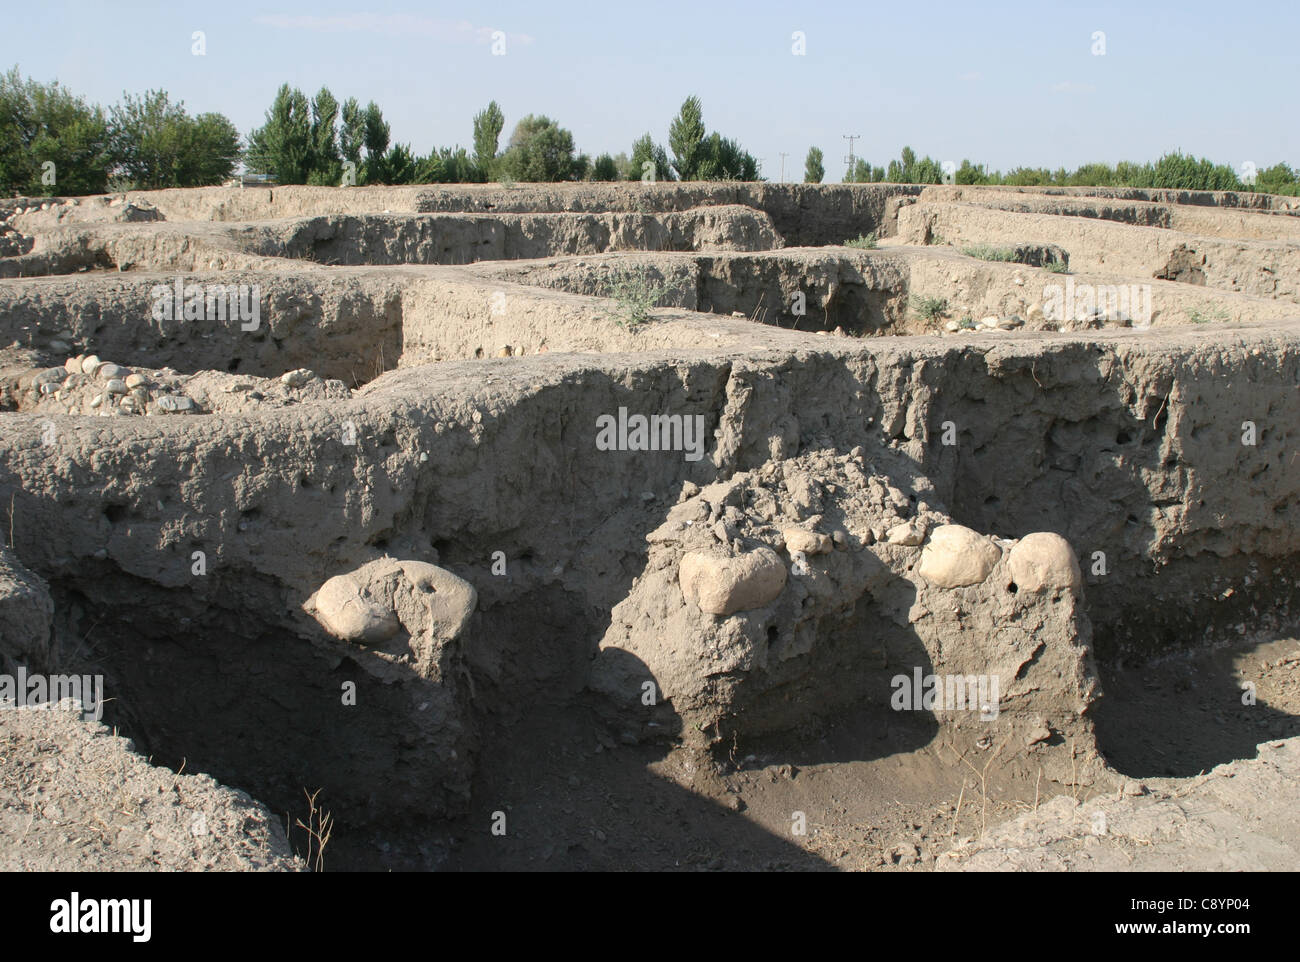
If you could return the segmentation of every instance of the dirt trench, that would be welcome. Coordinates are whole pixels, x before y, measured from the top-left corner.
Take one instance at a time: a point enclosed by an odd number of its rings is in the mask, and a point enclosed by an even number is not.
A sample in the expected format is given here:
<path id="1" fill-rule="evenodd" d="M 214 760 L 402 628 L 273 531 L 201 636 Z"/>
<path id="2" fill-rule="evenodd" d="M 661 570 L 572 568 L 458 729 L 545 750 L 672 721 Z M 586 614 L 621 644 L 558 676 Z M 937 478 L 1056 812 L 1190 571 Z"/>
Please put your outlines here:
<path id="1" fill-rule="evenodd" d="M 322 789 L 338 820 L 337 867 L 927 868 L 954 841 L 1049 795 L 1100 795 L 1149 775 L 1181 777 L 1252 754 L 1260 740 L 1300 735 L 1286 669 L 1249 651 L 1290 652 L 1300 578 L 1295 457 L 1300 351 L 1294 322 L 1059 331 L 1029 326 L 955 332 L 920 324 L 910 295 L 955 260 L 912 249 L 754 252 L 748 219 L 710 214 L 695 188 L 662 201 L 688 205 L 665 232 L 707 231 L 730 251 L 613 252 L 611 240 L 510 265 L 438 266 L 396 228 L 380 256 L 362 233 L 301 221 L 256 230 L 293 238 L 276 267 L 187 276 L 185 281 L 266 284 L 259 332 L 216 318 L 154 323 L 151 298 L 171 267 L 70 278 L 13 278 L 0 284 L 9 348 L 0 486 L 18 558 L 51 586 L 56 656 L 102 670 L 115 694 L 108 716 L 162 764 L 207 772 L 286 813 L 301 810 L 303 789 Z M 1000 678 L 1005 702 L 992 720 L 944 709 L 898 712 L 892 689 L 911 673 Z M 682 578 L 687 565 L 724 581 L 743 562 L 782 579 L 778 593 L 717 611 Z M 701 419 L 697 447 L 606 449 L 598 426 L 632 415 L 676 417 L 664 437 Z M 638 326 L 610 314 L 608 277 L 640 268 L 670 289 L 654 319 Z M 387 598 L 382 641 L 359 642 L 321 607 L 322 588 L 334 578 L 369 606 Z M 419 578 L 392 559 L 433 567 L 470 591 L 456 617 L 401 601 Z M 142 377 L 141 416 L 103 416 L 102 357 Z M 939 572 L 941 538 L 961 528 L 985 563 L 976 581 Z M 1182 656 L 1194 681 L 1153 704 L 1132 673 Z M 1245 712 L 1219 651 L 1244 652 L 1266 704 Z M 991 298 L 1014 296 L 1018 265 L 975 265 Z M 1191 690 L 1218 701 L 1215 730 L 1187 737 Z M 771 187 L 763 210 L 778 229 L 808 192 Z M 366 201 L 454 207 L 450 194 L 395 194 Z M 55 378 L 61 346 L 98 362 Z M 805 212 L 802 238 L 841 232 L 836 211 L 829 228 Z M 275 191 L 301 217 L 317 194 Z M 972 818 L 970 777 L 994 769 Z M 469 190 L 456 204 L 498 206 L 498 193 Z M 804 291 L 806 314 L 763 312 Z M 157 199 L 174 230 L 183 199 Z M 1041 544 L 1057 562 L 1023 562 Z M 186 396 L 185 417 L 161 399 Z"/>

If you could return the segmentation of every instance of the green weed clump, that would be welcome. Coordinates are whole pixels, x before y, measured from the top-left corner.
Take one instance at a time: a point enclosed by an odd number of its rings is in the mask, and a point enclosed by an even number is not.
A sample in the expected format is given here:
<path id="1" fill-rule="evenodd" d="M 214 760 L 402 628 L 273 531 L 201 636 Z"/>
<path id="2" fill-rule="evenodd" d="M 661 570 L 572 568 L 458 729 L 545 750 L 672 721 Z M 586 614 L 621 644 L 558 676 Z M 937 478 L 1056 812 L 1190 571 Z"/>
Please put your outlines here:
<path id="1" fill-rule="evenodd" d="M 914 295 L 911 299 L 911 306 L 913 311 L 918 317 L 934 323 L 948 312 L 948 302 L 946 298 L 934 297 L 922 297 Z"/>
<path id="2" fill-rule="evenodd" d="M 1229 314 L 1222 308 L 1214 308 L 1203 311 L 1196 308 L 1192 308 L 1187 310 L 1187 315 L 1190 321 L 1195 324 L 1201 324 L 1211 322 L 1227 322 L 1230 318 Z"/>
<path id="3" fill-rule="evenodd" d="M 646 269 L 635 271 L 627 271 L 617 275 L 612 279 L 607 296 L 615 300 L 615 308 L 611 316 L 620 326 L 634 331 L 650 319 L 652 310 L 667 291 L 666 287 L 653 283 Z"/>
<path id="4" fill-rule="evenodd" d="M 1001 248 L 985 244 L 981 244 L 962 248 L 961 252 L 968 256 L 987 261 L 1012 262 L 1016 260 L 1016 251 L 1012 248 Z"/>
<path id="5" fill-rule="evenodd" d="M 845 240 L 844 246 L 860 249 L 876 249 L 878 245 L 876 231 L 865 235 L 861 235 L 855 239 Z"/>

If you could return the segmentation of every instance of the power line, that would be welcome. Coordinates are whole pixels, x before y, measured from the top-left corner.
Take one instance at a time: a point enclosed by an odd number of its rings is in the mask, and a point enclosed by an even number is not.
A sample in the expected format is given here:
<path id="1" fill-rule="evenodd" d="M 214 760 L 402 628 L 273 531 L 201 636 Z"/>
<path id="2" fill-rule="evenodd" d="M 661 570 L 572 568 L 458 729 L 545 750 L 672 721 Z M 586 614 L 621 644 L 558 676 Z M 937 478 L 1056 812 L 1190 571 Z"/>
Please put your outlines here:
<path id="1" fill-rule="evenodd" d="M 854 170 L 856 158 L 854 152 L 854 141 L 860 139 L 861 135 L 842 135 L 844 139 L 849 140 L 849 152 L 845 160 L 848 166 L 848 177 L 852 177 Z"/>

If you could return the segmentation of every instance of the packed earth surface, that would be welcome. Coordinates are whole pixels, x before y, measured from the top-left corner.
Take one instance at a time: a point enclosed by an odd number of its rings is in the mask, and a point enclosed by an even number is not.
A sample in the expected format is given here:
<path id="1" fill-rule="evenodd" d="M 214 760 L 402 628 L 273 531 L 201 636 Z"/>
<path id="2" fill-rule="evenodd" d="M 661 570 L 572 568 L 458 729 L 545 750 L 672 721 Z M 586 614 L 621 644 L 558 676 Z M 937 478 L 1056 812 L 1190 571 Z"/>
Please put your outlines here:
<path id="1" fill-rule="evenodd" d="M 1300 200 L 1267 195 L 1128 189 L 674 183 L 363 188 L 210 188 L 0 202 L 0 866 L 17 868 L 855 870 L 1296 869 L 1300 852 Z M 74 701 L 52 679 L 93 679 Z M 23 685 L 45 678 L 46 705 Z"/>

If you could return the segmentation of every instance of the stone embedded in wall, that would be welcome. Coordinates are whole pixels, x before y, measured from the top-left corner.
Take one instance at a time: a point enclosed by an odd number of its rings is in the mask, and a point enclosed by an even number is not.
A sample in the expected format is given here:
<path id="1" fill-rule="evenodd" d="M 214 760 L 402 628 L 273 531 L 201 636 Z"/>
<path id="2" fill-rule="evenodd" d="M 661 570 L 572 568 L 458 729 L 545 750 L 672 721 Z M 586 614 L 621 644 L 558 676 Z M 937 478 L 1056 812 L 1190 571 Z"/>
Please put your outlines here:
<path id="1" fill-rule="evenodd" d="M 734 557 L 710 551 L 690 552 L 681 559 L 679 577 L 683 596 L 707 613 L 726 617 L 738 611 L 760 608 L 770 604 L 783 590 L 788 576 L 786 568 L 778 555 L 769 548 L 762 547 Z"/>
<path id="2" fill-rule="evenodd" d="M 963 587 L 981 583 L 985 581 L 1001 557 L 1002 551 L 990 538 L 961 525 L 950 524 L 937 527 L 932 533 L 922 552 L 918 573 L 930 583 L 947 588 Z"/>
<path id="3" fill-rule="evenodd" d="M 1008 557 L 1008 565 L 1011 577 L 1019 591 L 1037 592 L 1049 589 L 1069 589 L 1077 593 L 1082 589 L 1082 576 L 1075 554 L 1069 543 L 1059 535 L 1048 532 L 1037 532 L 1025 536 L 1011 550 Z"/>

